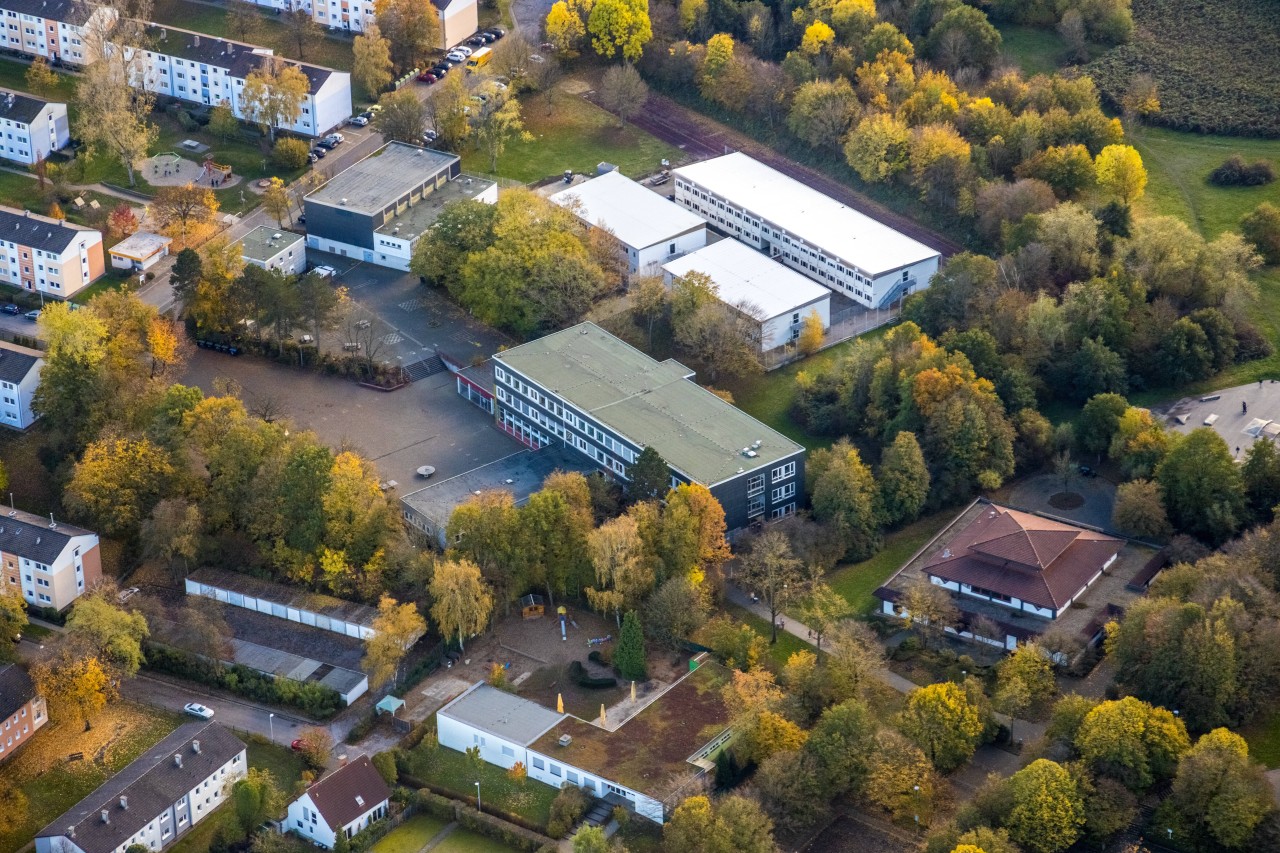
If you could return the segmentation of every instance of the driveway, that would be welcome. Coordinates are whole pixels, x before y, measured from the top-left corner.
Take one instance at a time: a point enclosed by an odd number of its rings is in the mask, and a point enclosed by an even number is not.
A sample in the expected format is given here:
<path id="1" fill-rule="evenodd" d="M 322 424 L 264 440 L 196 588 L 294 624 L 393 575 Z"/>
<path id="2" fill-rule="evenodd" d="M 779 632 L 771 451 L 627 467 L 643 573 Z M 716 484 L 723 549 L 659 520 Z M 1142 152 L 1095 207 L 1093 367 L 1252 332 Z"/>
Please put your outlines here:
<path id="1" fill-rule="evenodd" d="M 185 704 L 195 701 L 214 710 L 214 721 L 239 730 L 257 734 L 287 746 L 303 729 L 312 726 L 307 720 L 279 711 L 273 712 L 256 705 L 207 692 L 203 686 L 192 682 L 179 683 L 149 675 L 139 674 L 136 678 L 125 680 L 121 686 L 121 695 L 126 699 L 154 707 L 167 709 L 182 714 Z"/>
<path id="2" fill-rule="evenodd" d="M 1043 474 L 1023 480 L 1011 489 L 1009 501 L 1015 508 L 1042 513 L 1108 530 L 1112 528 L 1112 513 L 1115 501 L 1116 486 L 1102 477 L 1087 478 L 1077 475 L 1071 478 L 1065 491 L 1078 494 L 1084 498 L 1084 503 L 1079 507 L 1067 509 L 1054 507 L 1048 502 L 1051 497 L 1064 491 L 1062 478 L 1054 474 Z"/>

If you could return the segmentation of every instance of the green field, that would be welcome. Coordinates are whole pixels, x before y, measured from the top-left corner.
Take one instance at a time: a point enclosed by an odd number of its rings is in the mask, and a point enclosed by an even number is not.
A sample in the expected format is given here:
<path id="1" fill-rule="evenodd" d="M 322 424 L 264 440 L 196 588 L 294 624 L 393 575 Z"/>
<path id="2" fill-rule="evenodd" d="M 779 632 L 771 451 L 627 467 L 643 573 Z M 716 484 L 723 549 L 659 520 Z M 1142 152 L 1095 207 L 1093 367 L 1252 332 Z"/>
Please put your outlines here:
<path id="1" fill-rule="evenodd" d="M 621 172 L 631 177 L 648 174 L 658 170 L 662 159 L 679 160 L 682 152 L 631 125 L 620 128 L 614 116 L 582 98 L 560 89 L 552 94 L 550 114 L 545 95 L 524 96 L 521 103 L 528 140 L 515 139 L 507 143 L 505 152 L 498 160 L 497 175 L 526 183 L 559 175 L 566 169 L 594 175 L 598 163 L 609 162 L 619 166 Z M 486 173 L 492 172 L 487 155 L 477 152 L 463 154 L 463 170 Z"/>
<path id="2" fill-rule="evenodd" d="M 853 606 L 856 614 L 866 614 L 877 604 L 872 594 L 880 586 L 917 551 L 922 547 L 955 516 L 955 510 L 947 509 L 920 519 L 907 526 L 885 535 L 883 547 L 877 554 L 862 562 L 840 565 L 827 579 L 827 583 Z"/>
<path id="3" fill-rule="evenodd" d="M 1019 66 L 1027 77 L 1037 74 L 1050 74 L 1060 66 L 1066 47 L 1062 39 L 1055 30 L 1051 29 L 1020 25 L 1009 24 L 998 27 L 1002 38 L 1002 56 L 1006 62 Z"/>
<path id="4" fill-rule="evenodd" d="M 1280 767 L 1280 710 L 1240 728 L 1239 734 L 1244 737 L 1249 747 L 1250 757 L 1271 769 Z"/>
<path id="5" fill-rule="evenodd" d="M 785 631 L 779 630 L 776 643 L 769 646 L 770 657 L 778 667 L 784 666 L 792 654 L 801 651 L 814 651 L 814 646 L 804 640 Z M 743 608 L 735 605 L 729 605 L 724 609 L 733 619 L 747 624 L 767 641 L 771 635 L 768 619 L 762 618 Z"/>
<path id="6" fill-rule="evenodd" d="M 460 828 L 456 828 L 436 846 L 432 848 L 432 853 L 501 853 L 501 851 L 514 851 L 515 849 L 495 839 L 486 837 L 472 831 Z"/>
<path id="7" fill-rule="evenodd" d="M 425 814 L 419 814 L 409 819 L 391 831 L 370 848 L 370 853 L 417 853 L 446 826 L 445 821 Z"/>
<path id="8" fill-rule="evenodd" d="M 532 780 L 515 781 L 501 768 L 485 763 L 475 763 L 464 754 L 438 745 L 433 735 L 403 757 L 403 769 L 416 779 L 441 789 L 454 798 L 474 805 L 476 781 L 481 782 L 482 802 L 486 808 L 517 815 L 535 826 L 545 826 L 549 820 L 551 803 L 557 793 L 556 789 Z"/>

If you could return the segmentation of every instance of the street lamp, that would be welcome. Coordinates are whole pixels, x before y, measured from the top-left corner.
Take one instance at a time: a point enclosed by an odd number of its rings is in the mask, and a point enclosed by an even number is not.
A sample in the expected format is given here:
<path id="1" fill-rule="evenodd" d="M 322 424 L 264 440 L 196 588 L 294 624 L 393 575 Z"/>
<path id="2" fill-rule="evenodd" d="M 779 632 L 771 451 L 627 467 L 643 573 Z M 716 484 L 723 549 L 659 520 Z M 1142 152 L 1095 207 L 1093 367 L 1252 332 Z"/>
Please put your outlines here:
<path id="1" fill-rule="evenodd" d="M 275 714 L 273 713 L 269 713 L 269 724 L 270 740 L 274 745 L 274 735 L 273 722 Z"/>
<path id="2" fill-rule="evenodd" d="M 918 800 L 920 789 L 920 785 L 914 785 L 913 787 L 914 797 L 916 801 L 917 812 L 914 816 L 917 832 L 919 829 L 920 818 L 918 812 Z"/>
<path id="3" fill-rule="evenodd" d="M 477 811 L 482 811 L 481 803 L 481 799 L 480 782 L 476 780 L 475 784 L 477 800 Z"/>

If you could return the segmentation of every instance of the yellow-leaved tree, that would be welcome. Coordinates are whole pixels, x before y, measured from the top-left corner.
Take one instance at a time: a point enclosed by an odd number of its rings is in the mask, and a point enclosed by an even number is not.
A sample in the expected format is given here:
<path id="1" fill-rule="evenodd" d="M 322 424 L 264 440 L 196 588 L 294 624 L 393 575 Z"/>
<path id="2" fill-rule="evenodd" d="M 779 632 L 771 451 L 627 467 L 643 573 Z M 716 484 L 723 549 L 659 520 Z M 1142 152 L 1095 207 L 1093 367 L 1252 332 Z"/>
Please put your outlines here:
<path id="1" fill-rule="evenodd" d="M 484 631 L 493 608 L 493 596 L 477 565 L 467 559 L 453 560 L 446 559 L 436 563 L 428 590 L 434 602 L 431 609 L 431 614 L 443 636 L 457 638 L 460 649 L 464 644 L 465 639 Z"/>
<path id="2" fill-rule="evenodd" d="M 644 46 L 652 37 L 652 32 L 647 0 L 594 0 L 587 21 L 587 30 L 592 35 L 592 47 L 601 57 L 610 58 L 619 52 L 629 63 L 640 60 Z"/>
<path id="3" fill-rule="evenodd" d="M 802 355 L 807 356 L 814 354 L 821 348 L 825 338 L 825 331 L 823 319 L 815 309 L 805 317 L 797 343 L 798 349 Z"/>
<path id="4" fill-rule="evenodd" d="M 1097 156 L 1094 163 L 1098 185 L 1128 206 L 1141 198 L 1144 193 L 1148 178 L 1141 156 L 1137 150 L 1128 145 L 1107 145 Z"/>

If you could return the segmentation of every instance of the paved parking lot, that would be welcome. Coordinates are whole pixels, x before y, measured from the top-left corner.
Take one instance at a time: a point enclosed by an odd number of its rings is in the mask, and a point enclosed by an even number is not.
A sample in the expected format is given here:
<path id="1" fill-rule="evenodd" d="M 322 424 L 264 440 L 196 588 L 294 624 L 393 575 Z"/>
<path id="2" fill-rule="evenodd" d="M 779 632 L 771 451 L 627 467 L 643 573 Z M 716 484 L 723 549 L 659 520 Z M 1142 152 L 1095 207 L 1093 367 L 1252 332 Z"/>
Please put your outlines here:
<path id="1" fill-rule="evenodd" d="M 1275 425 L 1280 423 L 1280 381 L 1268 380 L 1216 391 L 1201 397 L 1187 398 L 1153 407 L 1153 412 L 1166 417 L 1166 426 L 1179 432 L 1186 433 L 1203 426 L 1210 426 L 1224 439 L 1233 454 L 1241 460 L 1258 437 L 1276 438 L 1280 433 Z"/>

